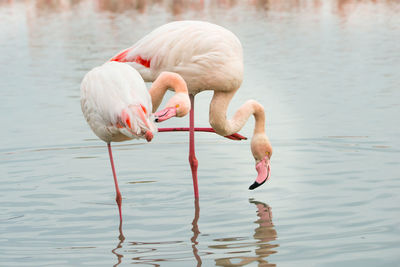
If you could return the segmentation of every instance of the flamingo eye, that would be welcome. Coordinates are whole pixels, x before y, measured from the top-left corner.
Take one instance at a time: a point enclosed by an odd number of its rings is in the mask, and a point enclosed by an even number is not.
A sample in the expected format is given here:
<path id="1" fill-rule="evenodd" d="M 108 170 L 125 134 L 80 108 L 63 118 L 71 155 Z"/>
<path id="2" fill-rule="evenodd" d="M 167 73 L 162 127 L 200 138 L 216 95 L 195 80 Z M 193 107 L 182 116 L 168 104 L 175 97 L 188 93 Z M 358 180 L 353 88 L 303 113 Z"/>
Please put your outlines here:
<path id="1" fill-rule="evenodd" d="M 146 107 L 141 104 L 140 105 L 145 114 L 147 114 L 147 110 Z"/>

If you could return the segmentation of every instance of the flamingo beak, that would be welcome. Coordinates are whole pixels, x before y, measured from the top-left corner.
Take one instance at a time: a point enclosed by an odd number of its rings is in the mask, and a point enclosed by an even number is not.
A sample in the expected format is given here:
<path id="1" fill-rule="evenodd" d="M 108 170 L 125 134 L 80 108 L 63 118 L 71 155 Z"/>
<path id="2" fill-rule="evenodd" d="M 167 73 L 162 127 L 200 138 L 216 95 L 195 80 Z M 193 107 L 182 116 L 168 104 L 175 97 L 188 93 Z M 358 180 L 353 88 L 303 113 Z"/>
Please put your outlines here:
<path id="1" fill-rule="evenodd" d="M 256 179 L 254 183 L 249 187 L 249 190 L 253 190 L 258 187 L 265 183 L 270 177 L 271 173 L 271 167 L 270 160 L 268 156 L 266 156 L 263 160 L 256 164 L 256 169 L 258 174 Z"/>
<path id="2" fill-rule="evenodd" d="M 175 107 L 168 107 L 155 113 L 154 114 L 155 118 L 155 122 L 161 122 L 169 119 L 176 116 L 177 114 L 177 108 Z"/>

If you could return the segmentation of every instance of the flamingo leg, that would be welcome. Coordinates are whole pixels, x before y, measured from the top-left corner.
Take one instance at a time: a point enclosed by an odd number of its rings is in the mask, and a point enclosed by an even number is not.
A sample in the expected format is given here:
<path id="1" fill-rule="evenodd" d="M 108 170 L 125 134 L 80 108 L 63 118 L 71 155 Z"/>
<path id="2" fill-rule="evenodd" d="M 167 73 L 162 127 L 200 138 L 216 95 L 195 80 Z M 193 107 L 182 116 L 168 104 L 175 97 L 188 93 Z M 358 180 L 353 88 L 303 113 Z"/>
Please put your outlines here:
<path id="1" fill-rule="evenodd" d="M 115 170 L 114 164 L 111 147 L 110 143 L 107 144 L 108 148 L 109 156 L 112 169 L 115 186 L 116 192 L 116 201 L 118 205 L 120 220 L 120 227 L 122 224 L 122 214 L 121 209 L 122 199 L 118 184 L 118 182 Z"/>
<path id="2" fill-rule="evenodd" d="M 195 155 L 195 148 L 194 131 L 195 133 L 194 126 L 194 95 L 191 94 L 189 95 L 191 103 L 190 117 L 189 138 L 189 161 L 191 168 L 193 181 L 194 193 L 195 198 L 197 199 L 199 198 L 198 185 L 197 173 L 198 165 L 198 161 Z"/>
<path id="3" fill-rule="evenodd" d="M 173 128 L 158 128 L 158 132 L 165 132 L 184 131 L 189 131 L 190 129 L 191 128 L 181 127 L 175 127 Z M 245 137 L 237 133 L 234 133 L 234 134 L 226 136 L 223 137 L 233 140 L 237 140 L 238 141 L 243 140 L 247 140 L 247 137 Z M 215 133 L 215 130 L 212 128 L 196 127 L 195 126 L 194 131 L 199 132 L 208 132 Z"/>

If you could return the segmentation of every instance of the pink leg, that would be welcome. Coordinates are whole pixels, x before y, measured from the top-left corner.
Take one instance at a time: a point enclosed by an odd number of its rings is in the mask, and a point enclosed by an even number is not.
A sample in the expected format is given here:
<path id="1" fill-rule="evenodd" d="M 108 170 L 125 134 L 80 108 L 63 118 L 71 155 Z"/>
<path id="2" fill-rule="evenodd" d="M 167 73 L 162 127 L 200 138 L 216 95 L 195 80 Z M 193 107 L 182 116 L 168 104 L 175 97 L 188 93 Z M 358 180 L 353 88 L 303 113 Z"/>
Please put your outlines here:
<path id="1" fill-rule="evenodd" d="M 191 168 L 193 181 L 194 193 L 196 199 L 198 199 L 199 198 L 198 185 L 197 175 L 198 161 L 196 158 L 195 153 L 194 126 L 194 95 L 190 94 L 191 108 L 190 113 L 190 117 L 189 138 L 189 161 Z"/>
<path id="2" fill-rule="evenodd" d="M 165 132 L 184 131 L 189 131 L 190 129 L 191 128 L 181 127 L 175 127 L 173 128 L 158 128 L 158 132 Z M 223 137 L 233 140 L 247 140 L 247 138 L 237 133 L 234 133 L 234 134 L 226 136 Z M 215 133 L 215 131 L 213 128 L 195 127 L 194 130 L 196 132 L 208 132 Z"/>
<path id="3" fill-rule="evenodd" d="M 113 158 L 112 154 L 111 147 L 110 143 L 107 144 L 108 148 L 109 156 L 112 169 L 115 186 L 116 192 L 116 201 L 118 205 L 120 218 L 120 225 L 122 225 L 122 214 L 121 209 L 122 199 L 118 184 L 118 183 L 115 170 Z"/>

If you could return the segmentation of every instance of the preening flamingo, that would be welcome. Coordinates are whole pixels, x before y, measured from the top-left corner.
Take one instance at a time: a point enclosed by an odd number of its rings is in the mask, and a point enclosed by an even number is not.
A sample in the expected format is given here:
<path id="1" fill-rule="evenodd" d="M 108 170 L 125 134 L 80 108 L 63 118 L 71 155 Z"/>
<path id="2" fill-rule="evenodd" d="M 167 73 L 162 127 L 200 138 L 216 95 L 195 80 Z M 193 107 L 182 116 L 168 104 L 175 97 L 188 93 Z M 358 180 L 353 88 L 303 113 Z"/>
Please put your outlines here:
<path id="1" fill-rule="evenodd" d="M 174 116 L 181 117 L 189 113 L 190 107 L 190 102 L 187 87 L 185 82 L 177 73 L 163 72 L 156 78 L 149 91 L 148 91 L 142 78 L 136 70 L 125 64 L 114 62 L 107 62 L 101 66 L 94 68 L 86 74 L 81 84 L 81 106 L 84 116 L 94 133 L 101 139 L 107 143 L 110 161 L 112 169 L 116 192 L 116 201 L 118 205 L 120 218 L 120 222 L 122 222 L 121 204 L 122 200 L 115 170 L 111 147 L 111 142 L 118 142 L 133 139 L 145 139 L 150 143 L 157 128 L 154 124 L 154 120 L 162 121 Z M 165 108 L 158 113 L 152 114 L 153 107 L 158 108 L 168 88 L 174 88 L 175 94 L 167 103 Z"/>
<path id="2" fill-rule="evenodd" d="M 220 26 L 206 22 L 196 21 L 176 21 L 164 25 L 157 28 L 129 48 L 122 51 L 112 58 L 111 61 L 125 62 L 137 70 L 146 82 L 153 82 L 161 72 L 166 71 L 177 73 L 183 77 L 187 84 L 191 101 L 190 122 L 190 137 L 189 160 L 192 172 L 195 198 L 198 198 L 197 174 L 198 162 L 195 155 L 194 136 L 194 99 L 196 94 L 205 90 L 213 90 L 214 94 L 210 104 L 209 119 L 213 131 L 222 136 L 229 136 L 235 139 L 241 139 L 237 133 L 244 125 L 252 114 L 255 119 L 255 126 L 251 144 L 251 150 L 256 162 L 257 177 L 255 181 L 248 189 L 254 189 L 264 183 L 270 176 L 270 158 L 272 154 L 272 147 L 265 133 L 265 115 L 263 106 L 255 100 L 248 100 L 237 110 L 232 119 L 226 119 L 226 113 L 229 103 L 240 86 L 243 78 L 243 53 L 240 41 L 232 32 Z"/>

